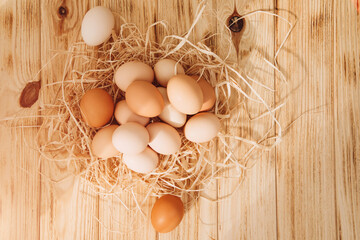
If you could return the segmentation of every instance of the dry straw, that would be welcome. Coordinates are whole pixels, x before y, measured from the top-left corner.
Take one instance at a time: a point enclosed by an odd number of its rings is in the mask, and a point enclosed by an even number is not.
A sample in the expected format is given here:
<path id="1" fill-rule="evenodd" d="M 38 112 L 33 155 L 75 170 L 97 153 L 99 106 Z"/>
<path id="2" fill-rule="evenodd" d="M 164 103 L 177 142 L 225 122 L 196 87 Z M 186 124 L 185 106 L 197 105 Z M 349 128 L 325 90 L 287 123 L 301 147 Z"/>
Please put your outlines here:
<path id="1" fill-rule="evenodd" d="M 241 73 L 238 66 L 221 58 L 202 42 L 193 43 L 189 39 L 205 8 L 204 4 L 199 5 L 194 22 L 185 36 L 167 35 L 160 44 L 150 40 L 151 29 L 155 26 L 166 28 L 166 24 L 162 22 L 153 23 L 145 34 L 141 33 L 135 24 L 123 23 L 118 33 L 113 32 L 111 39 L 95 51 L 83 43 L 76 43 L 65 53 L 67 57 L 63 74 L 60 79 L 43 86 L 42 90 L 51 95 L 51 99 L 42 98 L 40 116 L 43 120 L 38 132 L 38 150 L 42 158 L 48 161 L 60 161 L 66 163 L 68 171 L 89 181 L 97 193 L 105 195 L 113 195 L 118 193 L 141 194 L 143 202 L 150 196 L 158 196 L 163 194 L 188 195 L 192 200 L 196 199 L 211 180 L 226 176 L 240 180 L 244 177 L 244 171 L 250 167 L 249 160 L 254 159 L 253 153 L 273 148 L 281 139 L 282 128 L 274 113 L 283 105 L 274 106 L 266 102 L 264 98 L 256 89 L 262 88 L 274 95 L 274 91 L 261 82 Z M 121 64 L 134 60 L 139 60 L 153 66 L 161 58 L 172 58 L 185 67 L 187 74 L 204 76 L 216 89 L 217 100 L 213 112 L 221 119 L 222 129 L 217 138 L 206 144 L 196 144 L 185 139 L 181 130 L 182 146 L 178 153 L 168 156 L 160 156 L 160 166 L 153 172 L 145 175 L 132 172 L 123 164 L 121 155 L 110 159 L 99 159 L 92 154 L 90 144 L 96 130 L 86 125 L 81 117 L 79 109 L 79 101 L 86 91 L 93 88 L 103 88 L 112 96 L 115 102 L 125 97 L 114 83 L 113 78 L 114 72 Z M 240 126 L 239 123 L 247 113 L 245 107 L 243 112 L 239 111 L 239 107 L 253 104 L 261 105 L 265 111 L 252 119 L 266 121 L 268 129 L 256 138 L 246 134 L 240 135 L 239 131 L 235 131 L 230 126 Z M 263 60 L 280 74 L 276 61 Z M 247 15 L 262 14 L 276 15 L 267 11 L 256 11 Z M 231 168 L 233 175 L 223 175 Z M 290 33 L 293 27 L 290 22 L 283 18 L 290 26 Z M 244 150 L 240 155 L 239 149 Z M 276 53 L 276 58 L 280 49 Z"/>

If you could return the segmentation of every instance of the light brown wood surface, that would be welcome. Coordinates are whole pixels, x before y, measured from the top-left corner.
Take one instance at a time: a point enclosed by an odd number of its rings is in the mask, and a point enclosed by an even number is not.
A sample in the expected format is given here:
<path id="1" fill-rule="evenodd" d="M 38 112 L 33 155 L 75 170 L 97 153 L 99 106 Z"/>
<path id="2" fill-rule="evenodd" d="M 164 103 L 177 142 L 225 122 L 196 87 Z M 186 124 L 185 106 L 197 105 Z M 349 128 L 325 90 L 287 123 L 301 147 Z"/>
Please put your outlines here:
<path id="1" fill-rule="evenodd" d="M 222 179 L 214 181 L 205 193 L 217 202 L 202 198 L 188 209 L 180 226 L 168 234 L 159 234 L 154 231 L 148 219 L 154 199 L 144 204 L 145 217 L 132 224 L 132 214 L 126 211 L 121 202 L 132 205 L 131 196 L 99 198 L 82 179 L 70 177 L 63 181 L 54 182 L 67 176 L 66 168 L 60 163 L 41 161 L 36 149 L 36 128 L 22 129 L 1 124 L 0 141 L 0 239 L 227 239 L 360 239 L 360 18 L 351 0 L 249 0 L 208 0 L 205 12 L 190 39 L 195 42 L 216 33 L 205 43 L 223 58 L 227 53 L 229 33 L 225 28 L 227 19 L 236 9 L 240 15 L 259 9 L 272 10 L 294 22 L 294 15 L 280 9 L 289 10 L 297 16 L 297 25 L 278 57 L 278 64 L 287 77 L 287 84 L 281 83 L 279 76 L 271 67 L 260 60 L 254 49 L 260 49 L 263 54 L 273 57 L 290 28 L 282 20 L 261 13 L 246 19 L 247 23 L 237 53 L 234 47 L 228 60 L 236 62 L 252 76 L 261 79 L 276 90 L 275 95 L 263 92 L 267 102 L 275 105 L 286 100 L 286 105 L 275 113 L 283 126 L 291 125 L 284 133 L 281 143 L 271 151 L 255 155 L 256 164 L 247 172 L 244 180 L 237 191 L 229 197 L 222 199 L 238 185 L 239 179 L 228 178 L 235 172 L 225 172 Z M 23 110 L 19 105 L 19 97 L 27 82 L 40 80 L 42 84 L 51 83 L 61 76 L 64 59 L 59 58 L 36 75 L 57 51 L 66 50 L 72 43 L 81 39 L 79 32 L 82 18 L 88 9 L 97 5 L 107 6 L 130 22 L 136 23 L 143 32 L 153 21 L 166 20 L 173 34 L 183 34 L 191 26 L 199 0 L 144 1 L 140 0 L 101 1 L 0 0 L 0 119 L 16 115 L 20 110 L 28 116 L 35 115 L 40 106 L 37 102 L 31 109 Z M 252 122 L 239 126 L 228 125 L 229 130 L 244 134 L 247 128 L 253 127 Z M 160 41 L 166 34 L 163 28 L 153 28 L 152 40 Z M 27 121 L 27 125 L 40 125 L 42 120 L 35 118 Z M 263 109 L 252 106 L 250 112 L 254 115 L 261 113 Z M 51 93 L 41 91 L 40 99 L 52 98 Z M 58 12 L 61 6 L 67 10 L 67 14 L 63 16 Z M 214 157 L 223 157 L 215 152 Z"/>

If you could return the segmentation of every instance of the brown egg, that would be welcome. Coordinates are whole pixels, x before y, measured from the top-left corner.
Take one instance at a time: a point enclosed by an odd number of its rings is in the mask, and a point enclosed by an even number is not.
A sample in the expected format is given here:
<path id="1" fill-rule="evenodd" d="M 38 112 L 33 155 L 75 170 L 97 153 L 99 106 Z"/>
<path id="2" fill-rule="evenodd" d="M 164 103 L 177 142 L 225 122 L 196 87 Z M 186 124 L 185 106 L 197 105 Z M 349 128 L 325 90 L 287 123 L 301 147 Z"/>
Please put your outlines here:
<path id="1" fill-rule="evenodd" d="M 182 202 L 180 198 L 172 195 L 165 195 L 157 199 L 152 209 L 151 214 L 151 222 L 156 231 L 160 233 L 166 233 L 171 231 L 179 225 L 184 215 L 184 207 Z"/>
<path id="2" fill-rule="evenodd" d="M 203 95 L 203 103 L 201 108 L 200 111 L 207 111 L 211 109 L 215 104 L 216 98 L 215 91 L 211 84 L 203 78 L 198 76 L 190 76 L 193 78 L 197 81 L 202 91 Z"/>
<path id="3" fill-rule="evenodd" d="M 161 94 L 155 86 L 150 83 L 146 81 L 134 81 L 127 89 L 125 96 L 128 107 L 135 113 L 141 116 L 148 117 L 154 117 L 159 115 L 162 111 L 164 107 L 164 102 L 163 98 Z"/>
<path id="4" fill-rule="evenodd" d="M 114 103 L 112 97 L 104 90 L 99 88 L 95 88 L 88 91 L 84 94 L 80 101 L 80 108 L 81 114 L 84 120 L 89 126 L 94 127 L 101 127 L 105 125 L 105 124 L 109 122 L 113 115 L 114 109 Z"/>
<path id="5" fill-rule="evenodd" d="M 167 88 L 167 92 L 170 103 L 174 106 L 175 109 L 182 113 L 191 115 L 195 114 L 199 112 L 202 106 L 203 102 L 203 96 L 202 91 L 198 83 L 192 77 L 182 74 L 178 74 L 171 78 L 168 83 Z"/>
<path id="6" fill-rule="evenodd" d="M 111 125 L 103 128 L 98 131 L 95 135 L 92 141 L 91 146 L 92 151 L 94 155 L 100 158 L 107 159 L 105 158 L 110 158 L 116 156 L 120 152 L 113 146 L 112 141 L 112 137 L 113 133 L 118 126 L 119 125 Z"/>

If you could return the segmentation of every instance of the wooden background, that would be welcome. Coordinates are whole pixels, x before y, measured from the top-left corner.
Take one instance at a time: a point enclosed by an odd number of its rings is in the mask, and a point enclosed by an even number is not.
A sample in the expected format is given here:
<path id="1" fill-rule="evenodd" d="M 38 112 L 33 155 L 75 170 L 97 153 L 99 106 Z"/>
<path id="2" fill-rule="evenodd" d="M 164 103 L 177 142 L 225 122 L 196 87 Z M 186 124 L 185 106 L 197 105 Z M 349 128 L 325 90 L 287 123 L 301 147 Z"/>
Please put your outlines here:
<path id="1" fill-rule="evenodd" d="M 131 218 L 115 198 L 99 199 L 82 181 L 72 178 L 57 184 L 51 184 L 48 178 L 60 179 L 66 174 L 63 168 L 40 162 L 38 153 L 34 149 L 36 128 L 23 129 L 1 126 L 0 143 L 0 239 L 224 239 L 360 239 L 360 18 L 351 0 L 208 0 L 206 8 L 206 13 L 199 22 L 192 37 L 194 41 L 221 32 L 206 43 L 219 55 L 224 56 L 227 44 L 224 24 L 236 7 L 239 15 L 258 9 L 286 9 L 298 16 L 298 23 L 278 59 L 279 65 L 286 74 L 288 82 L 286 88 L 275 80 L 277 74 L 270 68 L 270 74 L 259 73 L 258 77 L 266 77 L 277 91 L 271 103 L 278 103 L 286 99 L 287 103 L 284 108 L 276 113 L 283 126 L 297 120 L 286 133 L 281 144 L 273 150 L 260 156 L 255 166 L 247 172 L 246 178 L 236 193 L 230 197 L 217 202 L 202 199 L 187 212 L 180 226 L 169 234 L 157 234 L 145 218 L 138 223 L 139 230 L 123 233 Z M 67 49 L 72 42 L 80 40 L 79 32 L 82 18 L 88 9 L 97 5 L 106 5 L 130 22 L 134 22 L 143 30 L 154 21 L 166 20 L 175 34 L 182 34 L 191 26 L 199 0 L 142 1 L 138 0 L 103 1 L 99 0 L 64 1 L 44 0 L 0 0 L 0 118 L 11 116 L 20 110 L 19 96 L 27 82 L 40 80 L 42 84 L 53 82 L 61 73 L 62 61 L 58 61 L 33 78 L 40 69 L 56 51 Z M 272 56 L 290 28 L 282 21 L 263 14 L 250 19 L 239 45 L 239 57 L 234 49 L 229 57 L 243 63 L 247 61 L 243 56 L 252 51 L 254 41 L 268 56 Z M 230 192 L 236 183 L 232 180 L 226 179 L 215 182 L 207 194 L 215 199 Z M 156 28 L 151 36 L 159 41 L 165 34 L 164 29 Z M 40 106 L 37 102 L 27 113 L 33 115 Z M 294 17 L 286 12 L 278 11 L 282 16 L 293 21 Z M 40 124 L 40 119 L 34 119 L 30 124 Z M 41 91 L 41 98 L 52 97 Z M 150 214 L 148 207 L 144 214 Z"/>

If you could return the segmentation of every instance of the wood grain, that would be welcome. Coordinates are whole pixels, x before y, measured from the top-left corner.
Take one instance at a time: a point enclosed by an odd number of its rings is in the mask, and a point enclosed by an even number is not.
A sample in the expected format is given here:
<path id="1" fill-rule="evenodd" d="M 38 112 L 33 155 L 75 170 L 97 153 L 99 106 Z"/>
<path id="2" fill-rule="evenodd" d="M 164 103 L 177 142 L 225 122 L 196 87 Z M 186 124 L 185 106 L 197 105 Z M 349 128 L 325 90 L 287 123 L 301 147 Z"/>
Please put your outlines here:
<path id="1" fill-rule="evenodd" d="M 239 183 L 238 179 L 230 177 L 236 175 L 236 170 L 231 170 L 225 174 L 223 180 L 219 180 L 218 189 L 218 195 L 219 199 L 231 193 L 231 197 L 219 201 L 218 222 L 218 239 L 276 239 L 276 220 L 275 181 L 275 151 L 264 153 L 256 152 L 254 156 L 258 163 L 250 170 L 246 174 L 244 181 L 236 192 L 232 193 Z M 274 34 L 275 22 L 273 18 L 262 13 L 244 18 L 245 25 L 240 37 L 239 46 L 232 46 L 239 51 L 234 50 L 230 60 L 239 64 L 239 70 L 260 82 L 274 89 L 274 70 L 262 60 L 262 56 L 267 57 L 274 54 Z M 266 110 L 262 105 L 252 103 L 244 98 L 244 103 L 237 108 L 240 116 L 240 122 L 234 125 L 234 120 L 239 117 L 235 113 L 228 125 L 228 131 L 234 132 L 240 136 L 258 140 L 270 128 L 271 122 L 269 118 L 258 121 L 250 121 L 249 117 L 254 117 Z M 247 13 L 261 8 L 272 9 L 275 1 L 241 1 L 222 1 L 219 5 L 219 16 L 221 20 L 218 24 L 218 30 L 221 34 L 220 49 L 225 52 L 222 57 L 227 53 L 223 50 L 228 49 L 226 35 L 229 35 L 224 26 L 228 17 L 236 11 L 241 16 Z M 240 142 L 230 141 L 241 163 L 245 163 L 241 159 L 251 146 Z M 274 102 L 274 96 L 255 84 L 251 85 L 271 106 Z M 244 88 L 251 97 L 256 98 L 243 83 Z M 246 108 L 251 116 L 247 115 Z"/>
<path id="2" fill-rule="evenodd" d="M 231 196 L 224 199 L 238 184 L 239 178 L 229 178 L 238 172 L 232 170 L 225 172 L 222 179 L 212 183 L 201 198 L 197 202 L 190 205 L 181 224 L 172 232 L 165 234 L 156 233 L 148 220 L 154 199 L 143 204 L 144 218 L 132 223 L 133 214 L 125 209 L 121 202 L 133 207 L 132 196 L 124 194 L 120 199 L 115 197 L 98 197 L 84 181 L 76 177 L 69 177 L 62 163 L 41 161 L 35 149 L 37 128 L 16 128 L 19 124 L 36 125 L 41 123 L 39 119 L 15 122 L 12 127 L 2 124 L 0 138 L 0 239 L 237 239 L 359 239 L 360 235 L 360 50 L 360 18 L 351 1 L 304 0 L 256 0 L 246 1 L 208 0 L 205 13 L 190 37 L 192 41 L 210 37 L 205 43 L 220 56 L 227 56 L 230 47 L 229 60 L 240 65 L 243 72 L 276 90 L 275 95 L 254 84 L 252 86 L 263 95 L 269 104 L 278 104 L 286 100 L 287 104 L 276 114 L 283 125 L 292 124 L 284 133 L 283 141 L 272 151 L 255 154 L 248 164 L 256 163 L 246 174 L 245 180 Z M 163 20 L 169 24 L 171 33 L 184 34 L 192 23 L 199 0 L 144 1 L 140 0 L 103 1 L 3 0 L 0 4 L 0 83 L 0 119 L 20 114 L 19 97 L 26 84 L 33 81 L 40 81 L 42 86 L 55 81 L 62 73 L 65 58 L 60 56 L 37 76 L 39 69 L 47 63 L 56 52 L 67 50 L 72 43 L 81 39 L 79 32 L 82 17 L 89 8 L 98 5 L 110 6 L 117 18 L 116 29 L 120 25 L 119 15 L 134 23 L 143 31 L 154 21 Z M 271 59 L 290 27 L 281 20 L 264 14 L 256 14 L 246 19 L 245 27 L 239 36 L 238 51 L 231 41 L 231 35 L 226 29 L 227 19 L 236 9 L 240 15 L 259 9 L 279 9 L 277 13 L 293 21 L 294 16 L 280 9 L 286 9 L 298 16 L 298 23 L 278 59 L 279 65 L 287 78 L 287 85 L 281 81 L 278 74 L 262 60 L 262 56 Z M 243 101 L 237 112 L 243 121 L 238 126 L 229 121 L 225 128 L 244 136 L 256 138 L 269 128 L 269 118 L 251 122 L 248 117 L 254 117 L 265 110 L 260 106 Z M 166 33 L 162 27 L 155 27 L 151 33 L 151 39 L 160 42 Z M 229 141 L 239 156 L 250 146 Z M 36 102 L 30 109 L 20 111 L 27 116 L 36 114 L 40 105 Z M 40 99 L 48 101 L 52 97 L 51 93 L 41 91 Z M 223 158 L 221 154 L 214 152 L 214 157 Z M 245 113 L 244 106 L 250 111 L 250 116 Z"/>
<path id="3" fill-rule="evenodd" d="M 360 17 L 356 13 L 350 2 L 337 2 L 334 7 L 334 32 L 338 33 L 334 36 L 334 77 L 333 81 L 334 87 L 334 124 L 333 133 L 334 137 L 335 171 L 335 185 L 336 221 L 337 237 L 344 239 L 360 239 L 360 135 L 360 41 Z"/>
<path id="4" fill-rule="evenodd" d="M 310 238 L 321 239 L 332 239 L 336 238 L 335 189 L 335 165 L 333 130 L 334 119 L 332 105 L 332 94 L 334 90 L 332 81 L 333 77 L 333 52 L 328 49 L 334 49 L 333 6 L 331 2 L 309 1 L 278 1 L 278 8 L 295 11 L 299 19 L 297 27 L 286 45 L 286 50 L 279 57 L 279 64 L 288 71 L 288 76 L 289 89 L 293 89 L 288 98 L 288 104 L 279 113 L 279 117 L 282 123 L 288 124 L 301 115 L 300 121 L 296 121 L 284 138 L 283 142 L 277 149 L 277 201 L 278 237 L 284 239 L 306 239 Z M 277 40 L 283 38 L 287 27 L 279 22 Z M 277 96 L 279 100 L 289 94 L 286 88 L 281 88 Z"/>
<path id="5" fill-rule="evenodd" d="M 36 134 L 36 129 L 22 129 L 15 127 L 20 124 L 14 123 L 13 127 L 6 127 L 2 124 L 0 129 L 1 133 L 0 138 L 1 145 L 0 162 L 0 239 L 38 239 L 40 226 L 39 222 L 40 212 L 40 180 L 38 159 L 39 157 L 36 151 L 34 151 L 35 144 L 34 137 Z M 40 19 L 36 13 L 39 8 L 39 1 L 7 1 L 1 4 L 0 11 L 0 23 L 2 32 L 0 38 L 0 77 L 1 109 L 0 118 L 15 114 L 20 110 L 18 99 L 23 88 L 27 82 L 34 78 L 41 65 L 40 59 Z M 23 123 L 26 125 L 36 125 L 37 121 L 33 119 Z M 25 114 L 31 117 L 32 113 L 27 111 Z M 29 18 L 23 18 L 25 14 Z"/>
<path id="6" fill-rule="evenodd" d="M 66 162 L 54 162 L 43 160 L 41 163 L 41 170 L 43 174 L 41 185 L 41 206 L 42 212 L 40 218 L 40 239 L 93 239 L 98 236 L 98 223 L 95 218 L 98 217 L 98 198 L 81 180 L 72 178 L 66 170 Z M 61 55 L 54 59 L 51 58 L 56 52 L 67 51 L 71 44 L 79 39 L 80 24 L 78 24 L 87 9 L 87 3 L 80 1 L 58 1 L 49 0 L 45 1 L 41 1 L 40 11 L 41 21 L 41 65 L 44 66 L 52 59 L 50 66 L 41 72 L 41 79 L 43 85 L 57 81 L 62 75 L 67 56 Z M 47 92 L 42 92 L 42 100 L 50 103 L 55 93 Z M 63 9 L 62 15 L 60 9 Z"/>

